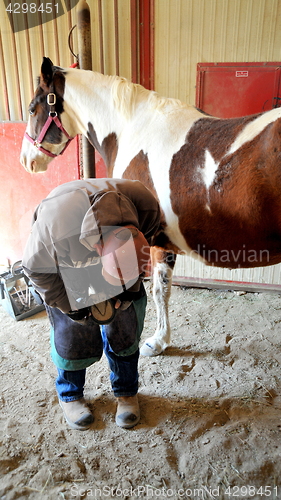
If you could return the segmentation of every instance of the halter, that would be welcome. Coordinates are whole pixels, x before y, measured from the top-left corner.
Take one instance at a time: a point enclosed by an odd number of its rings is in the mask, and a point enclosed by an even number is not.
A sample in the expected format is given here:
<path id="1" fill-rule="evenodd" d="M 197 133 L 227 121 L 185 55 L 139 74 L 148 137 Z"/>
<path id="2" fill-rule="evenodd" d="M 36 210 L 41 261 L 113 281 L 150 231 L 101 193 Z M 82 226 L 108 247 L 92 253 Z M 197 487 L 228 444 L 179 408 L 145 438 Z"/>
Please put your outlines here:
<path id="1" fill-rule="evenodd" d="M 59 154 L 60 156 L 64 152 L 67 147 L 72 139 L 63 127 L 61 122 L 57 115 L 57 112 L 55 111 L 56 97 L 55 93 L 49 93 L 47 96 L 47 103 L 50 107 L 49 115 L 37 139 L 33 139 L 26 131 L 24 137 L 34 146 L 41 152 L 52 158 L 59 156 L 51 152 L 42 147 L 41 143 L 42 143 L 45 136 L 50 126 L 54 122 L 59 129 L 64 133 L 68 140 L 64 148 Z"/>

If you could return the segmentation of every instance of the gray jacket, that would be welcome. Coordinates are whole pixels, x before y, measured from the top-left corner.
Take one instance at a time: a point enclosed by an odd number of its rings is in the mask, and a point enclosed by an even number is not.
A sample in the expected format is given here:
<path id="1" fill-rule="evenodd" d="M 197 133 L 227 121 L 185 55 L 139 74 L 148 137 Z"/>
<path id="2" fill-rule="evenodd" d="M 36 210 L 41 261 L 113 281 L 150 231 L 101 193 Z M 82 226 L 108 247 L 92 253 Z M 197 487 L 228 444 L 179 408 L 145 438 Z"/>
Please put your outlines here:
<path id="1" fill-rule="evenodd" d="M 24 253 L 22 262 L 24 270 L 43 299 L 49 306 L 58 308 L 64 312 L 68 312 L 72 309 L 86 306 L 82 301 L 80 307 L 75 296 L 75 289 L 80 296 L 79 279 L 85 287 L 85 276 L 91 274 L 95 276 L 101 276 L 101 267 L 99 255 L 93 249 L 93 244 L 97 243 L 101 234 L 116 226 L 121 226 L 131 224 L 135 226 L 142 232 L 150 245 L 160 226 L 160 210 L 157 200 L 143 184 L 137 181 L 118 179 L 88 179 L 69 182 L 57 187 L 40 204 L 35 211 L 31 233 L 28 239 Z M 100 290 L 96 290 L 98 298 Z"/>

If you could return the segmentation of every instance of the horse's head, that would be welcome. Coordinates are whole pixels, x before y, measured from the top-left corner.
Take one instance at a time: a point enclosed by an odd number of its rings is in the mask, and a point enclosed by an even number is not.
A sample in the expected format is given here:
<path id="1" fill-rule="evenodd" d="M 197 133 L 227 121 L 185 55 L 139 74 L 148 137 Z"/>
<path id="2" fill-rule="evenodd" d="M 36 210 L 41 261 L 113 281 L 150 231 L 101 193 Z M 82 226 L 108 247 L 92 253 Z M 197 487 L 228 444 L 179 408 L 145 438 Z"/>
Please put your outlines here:
<path id="1" fill-rule="evenodd" d="M 20 158 L 20 162 L 28 172 L 41 172 L 46 171 L 48 165 L 54 157 L 62 153 L 69 142 L 71 138 L 63 127 L 61 121 L 61 115 L 63 112 L 63 99 L 65 80 L 62 68 L 54 67 L 49 58 L 44 57 L 41 69 L 41 74 L 39 79 L 39 83 L 34 96 L 29 106 L 29 118 L 26 131 L 23 140 Z"/>

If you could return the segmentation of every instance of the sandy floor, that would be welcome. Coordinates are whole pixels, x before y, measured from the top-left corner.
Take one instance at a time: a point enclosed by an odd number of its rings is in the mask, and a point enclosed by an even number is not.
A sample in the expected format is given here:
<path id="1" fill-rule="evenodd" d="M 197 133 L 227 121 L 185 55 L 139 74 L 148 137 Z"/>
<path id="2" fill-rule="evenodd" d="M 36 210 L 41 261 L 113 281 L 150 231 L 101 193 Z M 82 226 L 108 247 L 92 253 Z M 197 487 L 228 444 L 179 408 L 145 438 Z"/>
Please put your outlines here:
<path id="1" fill-rule="evenodd" d="M 173 333 L 172 344 L 163 355 L 153 358 L 142 358 L 140 362 L 140 390 L 141 422 L 132 430 L 127 431 L 117 427 L 114 422 L 115 402 L 110 389 L 107 364 L 104 358 L 88 370 L 86 396 L 95 415 L 95 422 L 90 430 L 83 432 L 69 430 L 63 419 L 54 388 L 55 369 L 49 357 L 49 324 L 44 312 L 17 323 L 0 306 L 1 386 L 0 498 L 4 500 L 23 499 L 121 498 L 126 499 L 146 498 L 199 499 L 281 499 L 281 339 L 280 335 L 281 307 L 280 295 L 225 292 L 173 287 L 170 305 L 170 314 Z M 150 336 L 155 329 L 155 311 L 151 296 L 151 285 L 147 283 L 149 302 L 143 338 Z"/>

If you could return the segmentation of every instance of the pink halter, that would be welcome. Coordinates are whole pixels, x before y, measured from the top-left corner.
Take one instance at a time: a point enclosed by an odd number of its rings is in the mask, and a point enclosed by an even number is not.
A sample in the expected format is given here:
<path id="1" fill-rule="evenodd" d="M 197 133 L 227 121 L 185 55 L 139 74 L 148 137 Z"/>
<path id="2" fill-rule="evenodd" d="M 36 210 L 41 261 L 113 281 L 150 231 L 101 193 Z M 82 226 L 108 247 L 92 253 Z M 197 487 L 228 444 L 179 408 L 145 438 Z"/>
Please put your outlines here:
<path id="1" fill-rule="evenodd" d="M 64 148 L 59 154 L 62 154 L 73 138 L 67 133 L 57 115 L 57 112 L 50 110 L 48 118 L 41 131 L 37 139 L 33 139 L 26 131 L 24 137 L 36 147 L 40 151 L 50 157 L 54 158 L 58 155 L 51 152 L 42 147 L 41 143 L 42 143 L 45 136 L 53 121 L 59 129 L 64 133 L 68 140 Z M 49 93 L 47 96 L 47 102 L 50 107 L 54 107 L 56 103 L 56 95 L 53 93 Z"/>

